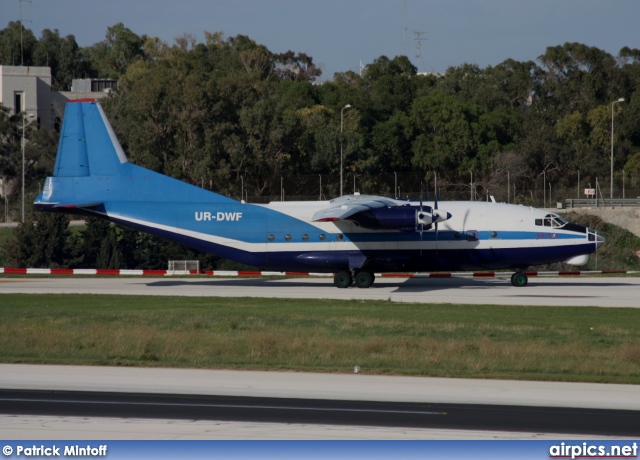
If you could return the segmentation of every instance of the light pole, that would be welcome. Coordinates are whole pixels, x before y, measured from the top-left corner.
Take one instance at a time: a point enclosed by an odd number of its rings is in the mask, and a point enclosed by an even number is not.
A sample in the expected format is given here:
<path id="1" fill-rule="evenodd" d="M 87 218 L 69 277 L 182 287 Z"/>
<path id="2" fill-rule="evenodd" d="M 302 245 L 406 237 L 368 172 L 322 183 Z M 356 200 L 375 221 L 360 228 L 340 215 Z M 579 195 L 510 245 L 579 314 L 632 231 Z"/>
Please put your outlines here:
<path id="1" fill-rule="evenodd" d="M 8 202 L 6 194 L 5 185 L 5 181 L 4 179 L 0 179 L 1 182 L 2 180 L 2 194 L 4 198 L 4 219 L 5 223 L 8 222 L 8 209 L 7 211 L 8 206 Z"/>
<path id="2" fill-rule="evenodd" d="M 22 155 L 22 183 L 21 206 L 21 220 L 23 224 L 25 221 L 25 147 L 26 143 L 25 136 L 25 126 L 27 117 L 32 118 L 35 116 L 33 114 L 25 114 L 23 117 L 21 145 Z"/>
<path id="3" fill-rule="evenodd" d="M 474 201 L 474 197 L 473 182 L 473 172 L 474 171 L 470 170 L 471 179 L 470 184 L 470 200 L 473 201 Z"/>
<path id="4" fill-rule="evenodd" d="M 624 102 L 625 100 L 624 98 L 620 98 L 616 101 L 612 102 L 611 106 L 612 106 L 611 112 L 612 116 L 611 117 L 611 148 L 610 169 L 610 199 L 614 198 L 613 197 L 613 167 L 614 145 L 614 104 L 618 102 Z"/>
<path id="5" fill-rule="evenodd" d="M 547 171 L 543 170 L 543 208 L 546 208 L 546 172 Z"/>
<path id="6" fill-rule="evenodd" d="M 394 197 L 398 198 L 397 189 L 397 174 L 394 170 Z"/>
<path id="7" fill-rule="evenodd" d="M 340 196 L 343 196 L 343 113 L 345 109 L 351 108 L 351 104 L 346 104 L 341 110 L 341 119 L 340 142 Z"/>

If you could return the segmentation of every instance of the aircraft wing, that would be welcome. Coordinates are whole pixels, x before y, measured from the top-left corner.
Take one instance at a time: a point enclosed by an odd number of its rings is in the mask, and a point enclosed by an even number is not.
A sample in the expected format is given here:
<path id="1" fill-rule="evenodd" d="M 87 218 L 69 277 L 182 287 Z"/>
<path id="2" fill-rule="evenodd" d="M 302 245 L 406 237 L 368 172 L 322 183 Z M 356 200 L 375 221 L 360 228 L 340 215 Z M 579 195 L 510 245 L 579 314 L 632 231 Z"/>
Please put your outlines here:
<path id="1" fill-rule="evenodd" d="M 343 220 L 361 212 L 384 207 L 397 206 L 394 200 L 382 197 L 367 195 L 348 195 L 332 200 L 329 207 L 317 211 L 312 217 L 312 221 L 318 222 Z"/>

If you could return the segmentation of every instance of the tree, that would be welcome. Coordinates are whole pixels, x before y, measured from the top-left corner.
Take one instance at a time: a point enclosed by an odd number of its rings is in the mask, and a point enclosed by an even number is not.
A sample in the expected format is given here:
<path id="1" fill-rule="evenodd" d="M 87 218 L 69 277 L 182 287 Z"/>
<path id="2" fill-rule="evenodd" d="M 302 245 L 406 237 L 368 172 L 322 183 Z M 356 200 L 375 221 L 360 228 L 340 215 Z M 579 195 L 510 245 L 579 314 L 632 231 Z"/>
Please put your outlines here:
<path id="1" fill-rule="evenodd" d="M 630 157 L 624 167 L 625 174 L 632 178 L 632 186 L 636 186 L 640 181 L 640 151 Z"/>
<path id="2" fill-rule="evenodd" d="M 91 67 L 86 58 L 84 50 L 79 47 L 73 35 L 62 38 L 57 29 L 52 30 L 46 29 L 42 31 L 40 39 L 35 47 L 33 57 L 34 65 L 41 66 L 47 66 L 51 68 L 52 82 L 52 91 L 70 91 L 73 78 L 86 78 L 96 76 L 95 72 Z"/>
<path id="3" fill-rule="evenodd" d="M 295 54 L 292 50 L 285 53 L 279 54 L 274 56 L 275 62 L 275 72 L 282 80 L 305 81 L 310 82 L 314 81 L 317 77 L 321 76 L 322 72 L 313 62 L 313 58 L 304 53 Z"/>
<path id="4" fill-rule="evenodd" d="M 412 162 L 414 166 L 427 170 L 434 170 L 442 174 L 452 173 L 467 159 L 475 157 L 477 150 L 475 131 L 478 115 L 477 109 L 464 104 L 453 97 L 434 92 L 430 95 L 417 99 L 414 103 L 411 111 L 411 115 L 417 135 L 412 147 L 413 153 Z"/>
<path id="5" fill-rule="evenodd" d="M 544 55 L 538 57 L 545 70 L 545 76 L 541 81 L 541 90 L 539 96 L 544 98 L 545 104 L 552 107 L 561 113 L 578 111 L 585 112 L 597 105 L 606 104 L 614 97 L 612 93 L 612 84 L 615 80 L 616 70 L 616 61 L 611 55 L 597 48 L 575 43 L 566 43 L 562 46 L 548 47 Z"/>
<path id="6" fill-rule="evenodd" d="M 19 66 L 23 64 L 27 66 L 33 65 L 33 54 L 37 43 L 37 39 L 31 31 L 27 29 L 17 21 L 11 21 L 6 28 L 0 31 L 0 65 Z M 21 28 L 22 30 L 22 40 L 21 37 Z"/>
<path id="7" fill-rule="evenodd" d="M 68 229 L 69 220 L 66 215 L 55 213 L 28 213 L 24 223 L 20 223 L 13 231 L 13 238 L 6 243 L 4 249 L 7 265 L 15 267 L 44 268 L 66 267 L 70 256 L 70 233 Z"/>
<path id="8" fill-rule="evenodd" d="M 111 78 L 116 79 L 125 73 L 130 64 L 138 60 L 143 60 L 146 58 L 143 47 L 147 38 L 146 36 L 139 36 L 126 27 L 122 22 L 108 28 L 104 40 L 87 49 L 88 53 L 88 57 L 99 78 Z"/>

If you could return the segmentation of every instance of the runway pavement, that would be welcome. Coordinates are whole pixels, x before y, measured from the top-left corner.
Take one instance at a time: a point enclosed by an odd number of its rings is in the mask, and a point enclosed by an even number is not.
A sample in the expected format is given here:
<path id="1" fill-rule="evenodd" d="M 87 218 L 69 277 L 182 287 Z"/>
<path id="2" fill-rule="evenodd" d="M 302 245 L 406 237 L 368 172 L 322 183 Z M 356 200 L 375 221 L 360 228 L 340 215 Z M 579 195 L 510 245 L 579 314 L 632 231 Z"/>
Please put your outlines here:
<path id="1" fill-rule="evenodd" d="M 426 278 L 379 278 L 369 290 L 356 288 L 340 289 L 334 287 L 331 278 L 212 278 L 196 277 L 190 278 L 164 277 L 160 278 L 128 277 L 103 278 L 75 276 L 42 278 L 32 277 L 0 277 L 0 293 L 72 293 L 187 296 L 305 298 L 388 300 L 396 302 L 559 306 L 640 307 L 640 277 L 571 277 L 553 278 L 531 277 L 528 286 L 521 288 L 513 287 L 507 279 Z"/>
<path id="2" fill-rule="evenodd" d="M 274 399 L 292 404 L 297 400 L 332 401 L 349 401 L 378 409 L 387 404 L 402 406 L 410 403 L 436 413 L 421 429 L 409 424 L 405 426 L 341 426 L 345 430 L 339 432 L 334 424 L 302 423 L 269 423 L 259 426 L 250 419 L 242 423 L 237 421 L 194 416 L 192 420 L 159 420 L 164 417 L 141 420 L 142 415 L 116 419 L 105 414 L 106 419 L 90 417 L 82 433 L 90 438 L 91 426 L 100 431 L 105 423 L 109 427 L 106 432 L 94 431 L 94 438 L 125 439 L 145 438 L 151 426 L 158 428 L 154 439 L 183 439 L 192 436 L 215 439 L 495 439 L 581 438 L 580 431 L 571 433 L 571 422 L 557 424 L 560 420 L 574 412 L 588 423 L 604 423 L 605 409 L 618 410 L 618 424 L 625 431 L 625 415 L 619 412 L 628 412 L 630 431 L 637 420 L 640 403 L 640 387 L 632 385 L 484 380 L 385 376 L 213 370 L 0 364 L 0 390 L 15 389 L 25 392 L 47 390 L 58 396 L 64 392 L 82 392 L 105 393 L 105 398 L 118 399 L 113 394 L 118 394 L 136 404 L 145 404 L 145 399 L 167 395 L 179 395 L 191 402 L 198 401 L 204 396 L 211 395 L 224 401 L 242 401 L 233 398 L 251 398 Z M 79 438 L 72 430 L 77 424 L 77 416 L 68 418 L 57 413 L 35 411 L 29 416 L 19 412 L 0 416 L 0 437 L 11 438 L 27 436 L 52 438 L 55 432 L 58 439 Z M 478 405 L 485 407 L 500 422 L 486 423 L 494 429 L 482 430 L 483 423 L 472 419 L 479 416 Z M 503 417 L 514 417 L 513 430 L 496 431 Z M 451 422 L 456 416 L 470 430 L 453 429 Z M 544 430 L 548 418 L 548 427 L 562 427 L 562 435 Z M 120 430 L 111 425 L 114 420 L 121 420 L 128 430 Z M 536 427 L 536 431 L 522 431 L 522 425 Z M 187 424 L 193 424 L 194 433 L 188 434 Z M 88 397 L 74 394 L 74 400 Z M 589 437 L 600 436 L 592 431 Z M 537 424 L 526 425 L 535 419 Z"/>

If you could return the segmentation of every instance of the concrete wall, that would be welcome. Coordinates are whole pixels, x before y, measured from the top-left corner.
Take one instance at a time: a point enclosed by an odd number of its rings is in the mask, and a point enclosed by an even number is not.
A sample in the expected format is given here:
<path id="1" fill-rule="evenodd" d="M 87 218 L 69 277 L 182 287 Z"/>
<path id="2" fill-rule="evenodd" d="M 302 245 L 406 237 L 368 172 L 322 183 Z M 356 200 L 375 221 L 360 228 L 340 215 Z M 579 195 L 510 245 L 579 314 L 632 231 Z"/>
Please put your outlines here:
<path id="1" fill-rule="evenodd" d="M 630 207 L 606 208 L 601 207 L 597 208 L 577 208 L 564 210 L 564 212 L 574 211 L 578 213 L 594 215 L 600 217 L 605 221 L 622 227 L 640 237 L 640 207 Z"/>

